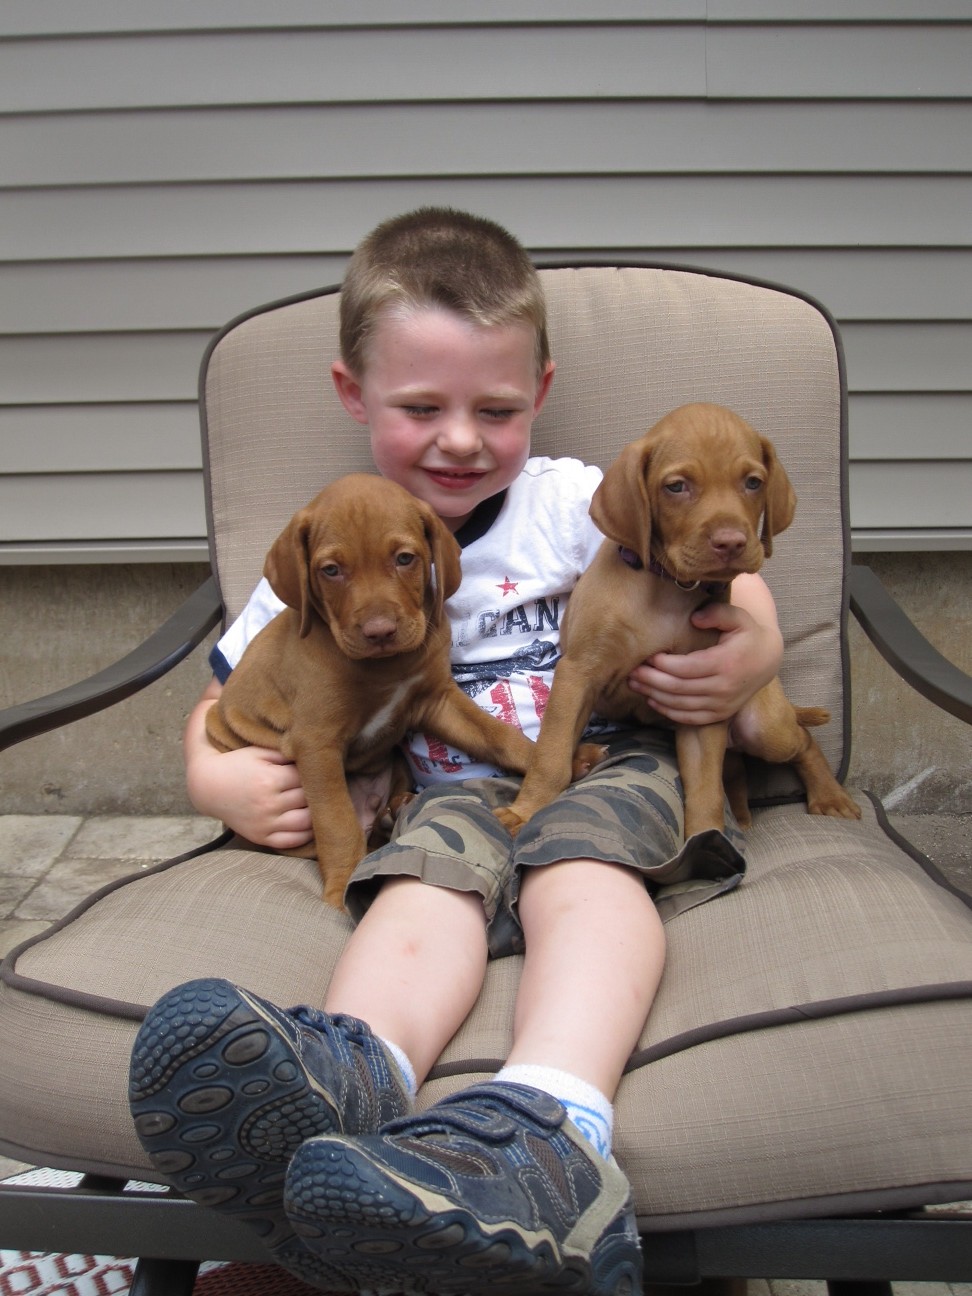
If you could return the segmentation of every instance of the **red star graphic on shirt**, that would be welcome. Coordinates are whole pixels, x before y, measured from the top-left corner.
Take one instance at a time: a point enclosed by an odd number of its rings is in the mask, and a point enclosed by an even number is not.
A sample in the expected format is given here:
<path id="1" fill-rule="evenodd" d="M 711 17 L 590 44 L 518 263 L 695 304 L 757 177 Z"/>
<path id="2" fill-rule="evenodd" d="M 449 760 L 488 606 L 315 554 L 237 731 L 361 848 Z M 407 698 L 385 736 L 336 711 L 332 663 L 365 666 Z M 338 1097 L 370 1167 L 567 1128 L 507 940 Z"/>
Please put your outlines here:
<path id="1" fill-rule="evenodd" d="M 503 583 L 497 585 L 497 588 L 503 591 L 504 597 L 509 594 L 518 592 L 518 582 L 511 582 L 508 576 L 506 576 Z"/>

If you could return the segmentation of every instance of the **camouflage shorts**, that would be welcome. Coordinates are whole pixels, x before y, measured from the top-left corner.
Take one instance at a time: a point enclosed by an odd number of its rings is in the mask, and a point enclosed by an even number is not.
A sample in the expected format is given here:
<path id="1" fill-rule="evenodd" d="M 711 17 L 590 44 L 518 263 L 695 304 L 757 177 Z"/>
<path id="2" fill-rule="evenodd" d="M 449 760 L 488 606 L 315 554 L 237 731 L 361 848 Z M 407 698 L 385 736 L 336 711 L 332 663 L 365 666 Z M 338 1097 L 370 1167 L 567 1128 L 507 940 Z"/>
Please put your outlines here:
<path id="1" fill-rule="evenodd" d="M 609 758 L 533 817 L 514 841 L 492 813 L 493 807 L 510 804 L 519 790 L 519 778 L 485 778 L 427 788 L 401 814 L 390 842 L 365 858 L 351 880 L 346 897 L 347 910 L 359 921 L 386 876 L 415 876 L 430 884 L 480 893 L 485 907 L 490 955 L 498 957 L 523 951 L 523 935 L 515 910 L 521 868 L 575 859 L 593 859 L 628 866 L 643 874 L 664 920 L 737 885 L 743 876 L 742 838 L 726 806 L 727 834 L 710 831 L 683 842 L 683 801 L 673 741 L 664 731 L 650 729 L 616 735 L 608 740 Z"/>

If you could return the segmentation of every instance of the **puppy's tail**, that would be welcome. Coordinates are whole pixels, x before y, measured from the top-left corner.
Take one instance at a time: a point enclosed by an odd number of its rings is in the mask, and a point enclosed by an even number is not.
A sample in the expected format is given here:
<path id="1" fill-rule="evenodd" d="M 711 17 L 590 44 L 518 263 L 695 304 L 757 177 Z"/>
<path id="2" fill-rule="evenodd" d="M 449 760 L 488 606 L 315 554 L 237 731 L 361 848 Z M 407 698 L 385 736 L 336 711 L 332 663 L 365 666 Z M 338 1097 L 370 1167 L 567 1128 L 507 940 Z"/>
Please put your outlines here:
<path id="1" fill-rule="evenodd" d="M 830 713 L 827 709 L 818 707 L 798 707 L 794 707 L 800 725 L 806 727 L 815 727 L 827 724 L 830 719 Z"/>

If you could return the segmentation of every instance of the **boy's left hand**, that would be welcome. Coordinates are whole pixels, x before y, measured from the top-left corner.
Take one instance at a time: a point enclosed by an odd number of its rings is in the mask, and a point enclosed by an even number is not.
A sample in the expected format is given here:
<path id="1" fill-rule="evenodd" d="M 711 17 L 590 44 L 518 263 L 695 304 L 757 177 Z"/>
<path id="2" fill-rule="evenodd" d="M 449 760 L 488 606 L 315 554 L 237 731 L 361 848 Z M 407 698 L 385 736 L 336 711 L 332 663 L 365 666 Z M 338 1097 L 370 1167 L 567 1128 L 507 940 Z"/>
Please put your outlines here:
<path id="1" fill-rule="evenodd" d="M 782 639 L 778 627 L 760 625 L 740 606 L 713 602 L 693 613 L 692 622 L 697 628 L 718 630 L 720 637 L 717 644 L 687 654 L 657 653 L 633 671 L 627 680 L 632 690 L 646 697 L 654 708 L 674 723 L 699 725 L 728 720 L 762 687 L 777 674 L 782 658 Z"/>

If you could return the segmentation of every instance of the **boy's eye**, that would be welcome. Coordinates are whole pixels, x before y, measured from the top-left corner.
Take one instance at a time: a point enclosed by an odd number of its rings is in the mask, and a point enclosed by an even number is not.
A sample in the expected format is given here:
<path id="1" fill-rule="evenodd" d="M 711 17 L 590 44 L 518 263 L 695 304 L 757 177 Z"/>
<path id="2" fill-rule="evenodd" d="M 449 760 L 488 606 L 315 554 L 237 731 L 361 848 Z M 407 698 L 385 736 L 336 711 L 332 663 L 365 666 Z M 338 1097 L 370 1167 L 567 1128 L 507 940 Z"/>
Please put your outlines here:
<path id="1" fill-rule="evenodd" d="M 403 407 L 404 412 L 410 417 L 419 418 L 426 418 L 438 413 L 437 407 L 430 405 L 407 405 Z"/>
<path id="2" fill-rule="evenodd" d="M 504 408 L 485 408 L 482 412 L 487 419 L 494 421 L 505 421 L 510 419 L 515 415 L 516 411 L 512 409 Z"/>

